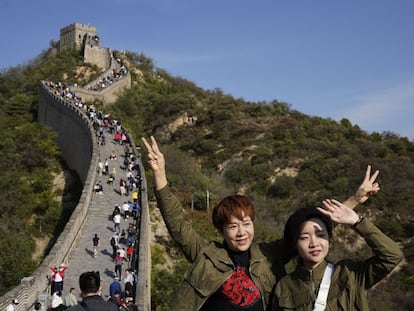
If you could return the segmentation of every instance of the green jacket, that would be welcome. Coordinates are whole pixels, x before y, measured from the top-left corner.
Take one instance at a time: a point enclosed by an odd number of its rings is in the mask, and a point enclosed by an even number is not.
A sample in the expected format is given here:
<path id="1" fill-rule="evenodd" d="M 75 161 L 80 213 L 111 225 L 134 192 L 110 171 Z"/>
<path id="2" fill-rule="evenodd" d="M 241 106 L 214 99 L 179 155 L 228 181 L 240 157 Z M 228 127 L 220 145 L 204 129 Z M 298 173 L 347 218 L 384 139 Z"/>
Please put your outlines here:
<path id="1" fill-rule="evenodd" d="M 357 226 L 355 230 L 364 237 L 367 243 L 372 249 L 374 256 L 364 261 L 342 260 L 335 264 L 330 287 L 328 294 L 326 311 L 347 310 L 345 311 L 360 310 L 369 310 L 366 290 L 374 285 L 385 277 L 402 259 L 403 255 L 398 245 L 383 233 L 371 222 L 367 219 L 363 219 Z M 275 291 L 272 310 L 287 310 L 308 311 L 313 310 L 313 305 L 316 299 L 317 291 L 312 289 L 318 289 L 327 263 L 325 262 L 312 271 L 306 270 L 303 266 L 299 265 L 296 267 L 295 271 L 281 279 L 277 285 Z"/>
<path id="2" fill-rule="evenodd" d="M 180 247 L 186 257 L 192 264 L 180 286 L 176 290 L 171 304 L 173 310 L 183 311 L 188 310 L 199 310 L 205 302 L 224 282 L 232 274 L 234 266 L 222 242 L 210 242 L 204 239 L 194 230 L 189 222 L 184 219 L 183 209 L 177 198 L 173 195 L 168 186 L 156 192 L 157 202 L 167 227 L 172 238 Z M 250 273 L 253 280 L 261 292 L 263 305 L 266 309 L 276 279 L 285 275 L 284 264 L 291 258 L 284 250 L 282 241 L 278 240 L 270 243 L 253 243 L 250 249 L 251 258 L 250 263 Z"/>

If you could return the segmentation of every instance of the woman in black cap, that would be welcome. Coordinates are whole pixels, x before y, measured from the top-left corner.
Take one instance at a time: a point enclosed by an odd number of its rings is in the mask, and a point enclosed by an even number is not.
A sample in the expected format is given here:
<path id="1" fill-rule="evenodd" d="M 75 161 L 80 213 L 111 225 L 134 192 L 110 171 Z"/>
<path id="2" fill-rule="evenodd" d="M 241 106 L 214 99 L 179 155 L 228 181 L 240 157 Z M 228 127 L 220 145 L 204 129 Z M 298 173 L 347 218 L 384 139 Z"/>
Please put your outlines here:
<path id="1" fill-rule="evenodd" d="M 294 271 L 281 279 L 276 286 L 272 310 L 369 310 L 366 290 L 384 278 L 402 259 L 403 255 L 398 245 L 376 227 L 369 219 L 359 216 L 354 210 L 335 200 L 328 199 L 323 202 L 325 209 L 317 207 L 301 208 L 291 215 L 285 226 L 284 235 L 284 242 L 299 256 L 300 261 Z M 364 237 L 374 254 L 371 258 L 359 261 L 349 260 L 342 260 L 334 264 L 326 260 L 332 237 L 332 221 L 339 224 L 351 225 L 354 230 Z"/>
<path id="2" fill-rule="evenodd" d="M 144 137 L 142 140 L 147 150 L 148 163 L 153 173 L 155 190 L 158 206 L 171 236 L 191 264 L 182 283 L 177 288 L 172 298 L 171 309 L 179 311 L 244 310 L 268 310 L 269 302 L 276 279 L 285 275 L 285 263 L 291 259 L 291 252 L 284 244 L 282 240 L 275 240 L 268 243 L 254 242 L 254 233 L 255 208 L 252 202 L 247 196 L 239 195 L 230 195 L 219 201 L 212 210 L 212 223 L 221 236 L 221 241 L 209 241 L 200 235 L 186 218 L 180 201 L 174 194 L 168 183 L 165 166 L 165 159 L 153 135 L 148 142 Z M 353 207 L 365 201 L 370 195 L 378 190 L 378 186 L 375 182 L 377 171 L 371 177 L 371 170 L 369 165 L 364 179 L 356 194 L 346 201 L 348 205 Z"/>

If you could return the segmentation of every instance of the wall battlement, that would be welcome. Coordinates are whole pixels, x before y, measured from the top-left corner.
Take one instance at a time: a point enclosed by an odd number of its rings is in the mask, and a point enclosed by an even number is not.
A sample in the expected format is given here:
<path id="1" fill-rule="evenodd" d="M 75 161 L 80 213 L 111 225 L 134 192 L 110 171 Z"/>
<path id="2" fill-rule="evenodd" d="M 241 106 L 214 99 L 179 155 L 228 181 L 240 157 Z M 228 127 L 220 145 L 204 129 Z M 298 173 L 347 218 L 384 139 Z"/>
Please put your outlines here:
<path id="1" fill-rule="evenodd" d="M 78 23 L 74 23 L 60 29 L 60 49 L 73 48 L 82 48 L 86 44 L 90 45 L 93 44 L 99 46 L 99 38 L 96 32 L 96 27 L 90 25 Z"/>
<path id="2" fill-rule="evenodd" d="M 74 23 L 62 28 L 60 31 L 60 49 L 71 48 L 77 48 L 83 51 L 84 62 L 96 65 L 105 72 L 111 72 L 112 67 L 115 60 L 113 57 L 111 49 L 109 48 L 100 47 L 100 38 L 97 36 L 96 27 L 90 25 L 78 23 Z M 89 101 L 98 100 L 107 103 L 113 103 L 116 99 L 119 92 L 126 88 L 131 88 L 131 79 L 129 71 L 125 77 L 118 80 L 109 87 L 98 92 L 88 90 L 83 88 L 75 87 L 76 92 L 85 100 Z"/>

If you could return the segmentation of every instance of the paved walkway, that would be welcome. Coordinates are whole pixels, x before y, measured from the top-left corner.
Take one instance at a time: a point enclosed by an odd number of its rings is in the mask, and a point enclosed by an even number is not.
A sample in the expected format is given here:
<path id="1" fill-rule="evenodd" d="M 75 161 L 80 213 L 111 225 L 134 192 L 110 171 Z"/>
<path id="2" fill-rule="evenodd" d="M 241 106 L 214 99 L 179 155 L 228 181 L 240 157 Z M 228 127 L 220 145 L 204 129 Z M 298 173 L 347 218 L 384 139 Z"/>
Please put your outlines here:
<path id="1" fill-rule="evenodd" d="M 121 169 L 124 158 L 124 147 L 113 142 L 113 135 L 105 132 L 106 142 L 105 146 L 100 146 L 100 155 L 103 163 L 105 162 L 105 158 L 109 158 L 110 153 L 114 150 L 118 156 L 116 160 L 109 160 L 109 173 L 114 167 L 116 171 L 114 187 L 106 183 L 108 176 L 102 175 L 101 180 L 103 184 L 103 194 L 96 194 L 92 201 L 91 209 L 83 232 L 76 249 L 70 255 L 64 283 L 63 296 L 67 294 L 70 288 L 74 287 L 78 294 L 79 290 L 78 279 L 81 273 L 87 271 L 99 271 L 103 282 L 102 295 L 105 297 L 109 295 L 109 284 L 113 281 L 114 271 L 114 264 L 112 260 L 112 247 L 110 244 L 110 239 L 114 233 L 114 226 L 110 216 L 116 204 L 122 205 L 125 201 L 132 200 L 130 195 L 122 197 L 119 193 L 119 180 L 126 177 L 126 171 Z M 92 239 L 96 233 L 100 239 L 100 245 L 97 258 L 93 259 L 93 248 Z M 128 221 L 121 220 L 121 229 L 127 230 L 129 223 L 134 221 L 131 216 Z M 128 266 L 128 262 L 124 262 L 122 274 Z"/>

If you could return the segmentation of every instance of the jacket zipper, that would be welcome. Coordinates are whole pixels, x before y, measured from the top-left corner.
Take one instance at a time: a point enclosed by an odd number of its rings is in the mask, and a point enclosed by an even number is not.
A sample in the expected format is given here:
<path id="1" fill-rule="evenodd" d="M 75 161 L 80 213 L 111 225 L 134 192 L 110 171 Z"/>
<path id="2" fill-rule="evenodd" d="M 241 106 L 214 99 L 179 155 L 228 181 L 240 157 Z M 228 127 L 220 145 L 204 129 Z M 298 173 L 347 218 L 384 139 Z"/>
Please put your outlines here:
<path id="1" fill-rule="evenodd" d="M 310 273 L 311 287 L 313 293 L 315 293 L 316 286 L 315 285 L 313 273 L 313 270 L 310 270 L 309 273 Z"/>
<path id="2" fill-rule="evenodd" d="M 252 275 L 251 270 L 252 265 L 259 262 L 263 261 L 263 259 L 258 259 L 249 263 L 249 274 L 253 281 L 256 285 L 258 288 L 261 295 L 262 305 L 265 310 L 267 307 L 265 303 L 264 296 L 262 292 L 260 291 L 260 287 L 258 286 L 258 282 L 260 282 L 262 288 L 264 288 L 263 284 L 260 279 L 255 280 Z"/>

